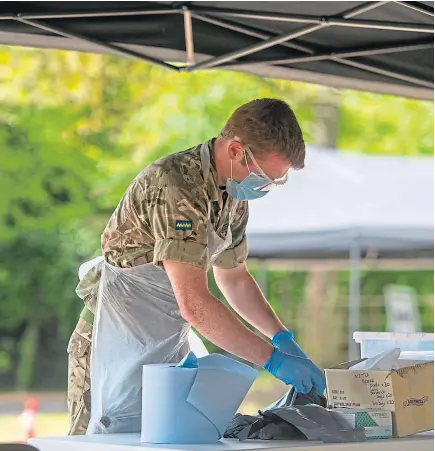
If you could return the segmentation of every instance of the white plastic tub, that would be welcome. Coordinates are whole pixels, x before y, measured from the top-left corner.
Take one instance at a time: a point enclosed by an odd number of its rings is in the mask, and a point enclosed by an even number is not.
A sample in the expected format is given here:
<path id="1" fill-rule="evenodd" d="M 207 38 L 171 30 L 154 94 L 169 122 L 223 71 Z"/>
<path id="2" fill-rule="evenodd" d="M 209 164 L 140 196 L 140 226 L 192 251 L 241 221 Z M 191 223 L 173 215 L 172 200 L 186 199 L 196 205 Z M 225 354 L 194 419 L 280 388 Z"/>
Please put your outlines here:
<path id="1" fill-rule="evenodd" d="M 407 359 L 410 355 L 410 352 L 416 356 L 421 356 L 422 358 L 418 360 L 433 360 L 434 344 L 434 334 L 426 333 L 401 333 L 379 332 L 354 332 L 353 337 L 356 343 L 359 343 L 361 348 L 361 358 L 367 358 L 372 357 L 387 350 L 395 348 L 399 348 L 407 354 Z"/>
<path id="2" fill-rule="evenodd" d="M 412 361 L 434 361 L 434 351 L 402 351 L 400 355 L 399 359 L 403 360 Z"/>

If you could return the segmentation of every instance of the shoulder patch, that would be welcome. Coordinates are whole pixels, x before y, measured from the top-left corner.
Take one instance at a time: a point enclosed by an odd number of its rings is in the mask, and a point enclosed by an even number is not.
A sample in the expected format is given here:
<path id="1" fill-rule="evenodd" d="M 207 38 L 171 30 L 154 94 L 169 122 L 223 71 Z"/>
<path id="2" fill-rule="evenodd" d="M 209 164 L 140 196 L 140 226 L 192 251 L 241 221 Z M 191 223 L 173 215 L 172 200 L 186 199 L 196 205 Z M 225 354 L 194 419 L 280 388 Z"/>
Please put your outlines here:
<path id="1" fill-rule="evenodd" d="M 180 231 L 185 231 L 192 230 L 192 221 L 178 220 L 176 220 L 175 226 L 175 230 Z"/>

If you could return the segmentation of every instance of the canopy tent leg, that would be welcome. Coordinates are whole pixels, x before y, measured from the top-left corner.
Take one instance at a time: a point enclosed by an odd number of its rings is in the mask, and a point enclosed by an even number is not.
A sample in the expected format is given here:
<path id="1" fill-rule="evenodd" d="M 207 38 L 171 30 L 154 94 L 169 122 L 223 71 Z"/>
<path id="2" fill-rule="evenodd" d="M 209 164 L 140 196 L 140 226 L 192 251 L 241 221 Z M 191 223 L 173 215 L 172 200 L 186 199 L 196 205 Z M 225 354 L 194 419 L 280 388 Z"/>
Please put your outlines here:
<path id="1" fill-rule="evenodd" d="M 360 288 L 361 262 L 361 249 L 358 242 L 354 241 L 351 246 L 349 253 L 349 269 L 350 273 L 349 284 L 348 319 L 348 360 L 351 361 L 360 358 L 358 345 L 353 341 L 353 332 L 358 331 L 360 327 L 360 301 L 361 297 Z"/>

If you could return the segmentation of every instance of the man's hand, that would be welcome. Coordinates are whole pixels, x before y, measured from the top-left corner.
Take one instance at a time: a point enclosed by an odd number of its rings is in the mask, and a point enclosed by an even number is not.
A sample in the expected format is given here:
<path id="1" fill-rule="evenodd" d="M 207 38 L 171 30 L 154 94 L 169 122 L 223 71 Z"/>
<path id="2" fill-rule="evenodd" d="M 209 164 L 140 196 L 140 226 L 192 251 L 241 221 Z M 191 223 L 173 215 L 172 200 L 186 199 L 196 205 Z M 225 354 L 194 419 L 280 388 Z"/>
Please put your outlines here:
<path id="1" fill-rule="evenodd" d="M 274 350 L 273 346 L 252 332 L 223 304 L 208 292 L 207 275 L 203 269 L 184 263 L 166 260 L 163 264 L 169 278 L 183 318 L 193 326 L 206 338 L 221 348 L 250 362 L 263 366 L 269 359 Z"/>
<path id="2" fill-rule="evenodd" d="M 286 329 L 285 328 L 265 298 L 261 290 L 252 275 L 249 273 L 245 264 L 233 269 L 221 269 L 214 266 L 214 271 L 215 279 L 219 288 L 236 312 L 249 323 L 255 327 L 266 336 L 271 339 L 279 332 Z"/>
<path id="3" fill-rule="evenodd" d="M 294 340 L 294 334 L 286 330 L 284 330 L 279 332 L 273 337 L 272 342 L 273 346 L 280 351 L 287 354 L 296 356 L 301 357 L 307 358 L 307 355 L 305 353 Z"/>
<path id="4" fill-rule="evenodd" d="M 263 367 L 277 378 L 283 381 L 284 383 L 293 385 L 296 391 L 305 394 L 310 392 L 314 387 L 318 395 L 322 396 L 326 386 L 325 378 L 321 370 L 310 360 L 306 358 L 285 354 L 275 349 L 269 360 Z"/>

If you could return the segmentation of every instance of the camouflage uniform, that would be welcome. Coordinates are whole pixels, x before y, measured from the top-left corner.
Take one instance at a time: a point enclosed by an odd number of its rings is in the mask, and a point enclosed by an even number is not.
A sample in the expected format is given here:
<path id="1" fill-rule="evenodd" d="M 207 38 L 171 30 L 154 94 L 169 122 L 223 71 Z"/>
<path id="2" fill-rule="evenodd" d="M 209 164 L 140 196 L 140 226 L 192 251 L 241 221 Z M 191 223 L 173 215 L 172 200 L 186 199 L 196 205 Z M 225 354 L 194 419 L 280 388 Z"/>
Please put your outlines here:
<path id="1" fill-rule="evenodd" d="M 81 313 L 80 318 L 68 344 L 68 398 L 67 396 L 70 429 L 69 427 L 69 435 L 85 435 L 90 416 L 90 354 L 91 350 L 93 314 L 96 309 L 99 280 L 101 275 L 101 264 L 90 270 L 83 278 L 77 287 L 76 291 L 78 295 L 85 303 L 85 307 Z"/>
<path id="2" fill-rule="evenodd" d="M 200 154 L 200 146 L 162 158 L 148 166 L 133 180 L 110 219 L 102 236 L 102 250 L 105 260 L 112 265 L 124 268 L 150 263 L 162 268 L 164 259 L 178 261 L 206 269 L 209 260 L 207 227 L 209 214 L 215 231 L 224 239 L 229 225 L 229 211 L 235 211 L 231 226 L 233 244 L 219 256 L 213 265 L 225 269 L 234 268 L 245 261 L 248 253 L 245 232 L 248 216 L 248 203 L 230 197 L 218 187 L 212 140 L 207 143 L 210 150 L 211 169 L 207 181 L 203 178 Z M 89 370 L 93 313 L 96 309 L 98 288 L 102 264 L 99 264 L 88 272 L 77 287 L 77 293 L 86 306 L 69 343 L 69 370 L 68 401 L 70 421 L 70 434 L 85 434 L 90 416 L 90 374 Z M 176 225 L 179 221 L 189 224 L 185 230 Z"/>

